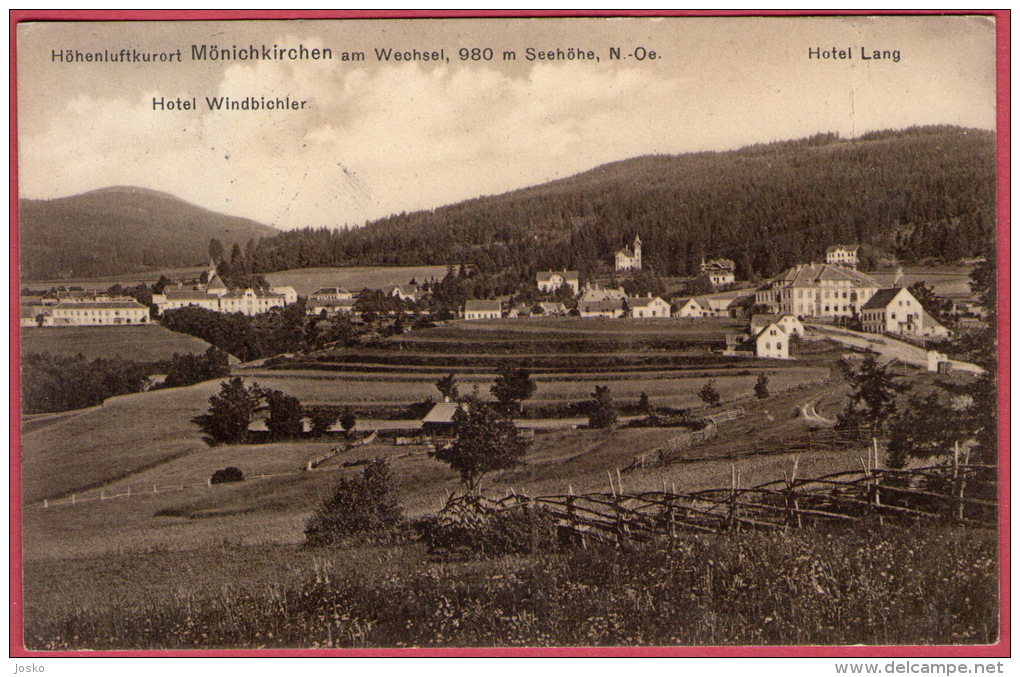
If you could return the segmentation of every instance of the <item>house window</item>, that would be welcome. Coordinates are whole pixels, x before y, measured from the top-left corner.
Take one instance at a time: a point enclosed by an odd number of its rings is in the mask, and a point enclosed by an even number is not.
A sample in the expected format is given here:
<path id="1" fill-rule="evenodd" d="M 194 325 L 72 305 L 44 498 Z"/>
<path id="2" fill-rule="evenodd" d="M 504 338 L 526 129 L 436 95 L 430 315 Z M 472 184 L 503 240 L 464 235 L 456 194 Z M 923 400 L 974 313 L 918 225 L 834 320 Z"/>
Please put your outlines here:
<path id="1" fill-rule="evenodd" d="M 781 342 L 777 342 L 776 347 L 777 350 L 781 351 L 782 349 L 782 344 Z"/>

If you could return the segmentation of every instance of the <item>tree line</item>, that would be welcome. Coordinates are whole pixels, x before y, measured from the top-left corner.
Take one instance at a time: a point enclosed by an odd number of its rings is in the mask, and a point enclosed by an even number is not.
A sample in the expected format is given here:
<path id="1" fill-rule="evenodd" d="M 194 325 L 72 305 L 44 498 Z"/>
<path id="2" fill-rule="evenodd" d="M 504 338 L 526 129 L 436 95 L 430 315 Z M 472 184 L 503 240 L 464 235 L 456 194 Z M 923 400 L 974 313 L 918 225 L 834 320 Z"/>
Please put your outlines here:
<path id="1" fill-rule="evenodd" d="M 738 275 L 749 279 L 774 275 L 796 263 L 822 260 L 827 246 L 837 243 L 863 243 L 870 257 L 883 252 L 907 263 L 932 258 L 953 261 L 977 255 L 995 233 L 995 138 L 993 133 L 943 126 L 870 134 L 850 141 L 833 134 L 724 152 L 642 157 L 614 163 L 556 182 L 430 210 L 399 214 L 370 222 L 363 228 L 301 228 L 251 242 L 240 254 L 249 275 L 310 266 L 365 265 L 433 265 L 451 262 L 464 263 L 486 272 L 513 271 L 519 280 L 529 280 L 537 270 L 568 268 L 593 276 L 609 272 L 612 253 L 642 236 L 645 265 L 667 275 L 695 275 L 702 258 L 728 257 L 737 263 Z"/>
<path id="2" fill-rule="evenodd" d="M 203 355 L 175 354 L 168 360 L 149 362 L 135 361 L 118 358 L 100 358 L 89 360 L 80 354 L 73 356 L 58 356 L 47 353 L 25 353 L 21 363 L 22 374 L 21 391 L 23 412 L 27 414 L 59 412 L 100 405 L 108 398 L 160 387 L 180 387 L 224 376 L 229 373 L 228 356 L 223 351 L 211 346 Z M 166 374 L 165 380 L 160 386 L 152 377 L 156 374 Z"/>

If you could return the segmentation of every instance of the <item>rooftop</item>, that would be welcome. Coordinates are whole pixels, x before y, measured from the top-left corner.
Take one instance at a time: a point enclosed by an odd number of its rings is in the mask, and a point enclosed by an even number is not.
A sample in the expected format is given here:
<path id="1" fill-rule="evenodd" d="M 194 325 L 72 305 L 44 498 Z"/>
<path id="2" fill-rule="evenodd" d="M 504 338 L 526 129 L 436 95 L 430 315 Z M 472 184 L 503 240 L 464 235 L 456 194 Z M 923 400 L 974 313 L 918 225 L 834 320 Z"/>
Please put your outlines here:
<path id="1" fill-rule="evenodd" d="M 494 311 L 498 312 L 502 310 L 502 305 L 499 301 L 489 300 L 467 300 L 465 304 L 465 311 Z"/>
<path id="2" fill-rule="evenodd" d="M 564 270 L 560 271 L 540 271 L 536 273 L 536 282 L 546 282 L 550 281 L 553 275 L 558 275 L 567 280 L 579 280 L 579 271 L 575 270 Z"/>
<path id="3" fill-rule="evenodd" d="M 135 301 L 116 301 L 102 302 L 61 303 L 53 307 L 54 310 L 81 309 L 91 309 L 104 310 L 109 309 L 113 310 L 128 309 L 147 309 L 147 307 Z"/>
<path id="4" fill-rule="evenodd" d="M 878 309 L 882 309 L 886 308 L 903 288 L 888 288 L 886 289 L 881 289 L 868 300 L 861 308 L 863 310 Z"/>

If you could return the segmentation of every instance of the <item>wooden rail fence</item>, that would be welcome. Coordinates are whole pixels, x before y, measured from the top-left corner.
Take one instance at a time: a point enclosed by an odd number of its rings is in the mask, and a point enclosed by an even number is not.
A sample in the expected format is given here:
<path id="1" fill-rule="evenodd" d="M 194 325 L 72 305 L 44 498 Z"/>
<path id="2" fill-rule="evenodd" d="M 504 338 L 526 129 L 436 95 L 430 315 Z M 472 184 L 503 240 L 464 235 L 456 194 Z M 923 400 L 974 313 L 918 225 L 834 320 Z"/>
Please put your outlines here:
<path id="1" fill-rule="evenodd" d="M 733 468 L 731 486 L 688 493 L 665 489 L 637 494 L 624 493 L 619 472 L 615 484 L 610 474 L 610 492 L 529 497 L 512 491 L 499 500 L 476 495 L 452 496 L 439 514 L 440 521 L 468 526 L 481 523 L 496 514 L 515 509 L 540 508 L 553 516 L 560 530 L 580 539 L 617 543 L 685 532 L 716 533 L 749 530 L 773 530 L 870 520 L 878 523 L 935 520 L 948 520 L 958 524 L 995 527 L 998 516 L 995 467 L 956 463 L 909 470 L 876 469 L 865 463 L 860 471 L 846 471 L 813 478 L 797 479 L 796 461 L 788 478 L 746 488 L 739 487 L 739 473 Z"/>

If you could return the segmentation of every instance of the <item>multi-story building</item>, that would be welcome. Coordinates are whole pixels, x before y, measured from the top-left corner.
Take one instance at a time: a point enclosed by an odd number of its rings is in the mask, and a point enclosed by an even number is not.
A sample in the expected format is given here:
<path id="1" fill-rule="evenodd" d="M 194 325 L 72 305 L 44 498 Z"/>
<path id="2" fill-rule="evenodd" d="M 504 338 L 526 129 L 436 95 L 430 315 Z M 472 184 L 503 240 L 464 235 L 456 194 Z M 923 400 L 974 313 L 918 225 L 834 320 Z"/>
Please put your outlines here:
<path id="1" fill-rule="evenodd" d="M 166 287 L 160 300 L 154 294 L 154 301 L 162 312 L 192 306 L 203 308 L 218 312 L 220 311 L 220 296 L 212 295 L 200 290 Z"/>
<path id="2" fill-rule="evenodd" d="M 949 335 L 949 331 L 925 310 L 919 301 L 905 288 L 889 288 L 879 290 L 861 309 L 861 320 L 865 332 L 878 333 L 903 334 L 919 337 L 930 337 L 941 338 Z"/>
<path id="3" fill-rule="evenodd" d="M 284 295 L 270 291 L 250 289 L 231 291 L 219 297 L 219 311 L 226 313 L 240 313 L 251 316 L 267 312 L 273 308 L 283 308 L 286 304 Z"/>
<path id="4" fill-rule="evenodd" d="M 771 312 L 789 313 L 799 318 L 810 317 L 829 318 L 850 317 L 860 313 L 861 307 L 879 290 L 879 284 L 872 278 L 851 268 L 826 264 L 801 264 L 794 267 L 758 288 L 755 293 L 756 304 L 767 306 Z"/>
<path id="5" fill-rule="evenodd" d="M 356 297 L 354 293 L 342 287 L 329 287 L 325 288 L 321 288 L 308 295 L 308 301 L 331 301 L 352 300 Z"/>
<path id="6" fill-rule="evenodd" d="M 858 257 L 859 245 L 837 245 L 826 248 L 826 263 L 833 265 L 844 266 L 856 269 L 858 264 Z"/>
<path id="7" fill-rule="evenodd" d="M 635 236 L 633 244 L 633 248 L 625 247 L 615 253 L 615 268 L 617 271 L 638 270 L 642 269 L 642 243 L 639 236 Z"/>
<path id="8" fill-rule="evenodd" d="M 755 355 L 762 358 L 789 359 L 789 337 L 782 327 L 775 323 L 770 323 L 754 336 Z"/>
<path id="9" fill-rule="evenodd" d="M 707 276 L 712 285 L 715 287 L 731 284 L 735 281 L 735 264 L 732 260 L 726 259 L 717 259 L 706 262 L 702 261 L 700 268 L 701 274 Z"/>
<path id="10" fill-rule="evenodd" d="M 127 301 L 120 300 L 114 301 L 76 302 L 69 303 L 63 302 L 49 308 L 53 326 L 91 326 L 114 325 L 130 325 L 147 324 L 150 319 L 148 307 L 133 300 Z"/>

